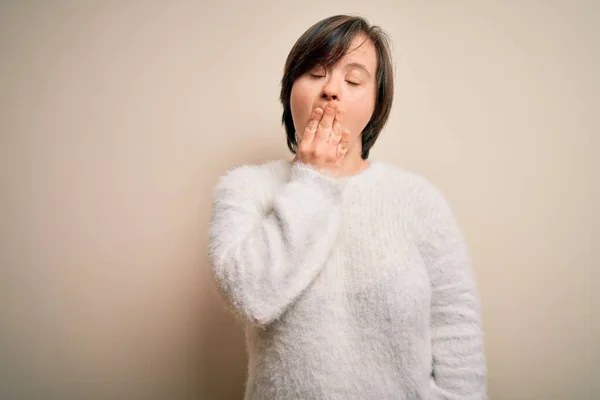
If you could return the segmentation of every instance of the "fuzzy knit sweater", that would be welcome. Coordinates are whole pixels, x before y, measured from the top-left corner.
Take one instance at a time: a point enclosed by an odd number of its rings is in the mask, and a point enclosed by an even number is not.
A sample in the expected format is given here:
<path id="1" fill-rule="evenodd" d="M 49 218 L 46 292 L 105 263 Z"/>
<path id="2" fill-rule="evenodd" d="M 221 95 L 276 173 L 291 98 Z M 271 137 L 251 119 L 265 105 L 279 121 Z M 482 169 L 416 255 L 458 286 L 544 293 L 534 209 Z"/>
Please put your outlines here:
<path id="1" fill-rule="evenodd" d="M 263 164 L 237 167 L 221 176 L 213 192 L 213 205 L 208 240 L 208 254 L 214 279 L 221 293 L 237 316 L 245 323 L 246 343 L 249 358 L 245 400 L 296 399 L 366 400 L 409 399 L 486 399 L 486 368 L 478 292 L 465 243 L 449 205 L 439 190 L 423 177 L 383 161 L 371 161 L 366 169 L 351 177 L 333 178 L 306 164 L 277 159 Z"/>

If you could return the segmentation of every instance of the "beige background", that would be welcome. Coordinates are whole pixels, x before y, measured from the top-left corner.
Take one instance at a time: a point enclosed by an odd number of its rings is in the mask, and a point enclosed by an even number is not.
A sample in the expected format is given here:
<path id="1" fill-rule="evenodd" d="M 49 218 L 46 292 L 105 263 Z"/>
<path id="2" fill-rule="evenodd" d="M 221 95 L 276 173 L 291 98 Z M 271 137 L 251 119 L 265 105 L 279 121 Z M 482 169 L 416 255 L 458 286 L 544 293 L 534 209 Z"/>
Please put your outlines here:
<path id="1" fill-rule="evenodd" d="M 492 399 L 591 399 L 600 396 L 597 343 L 592 332 L 592 269 L 598 267 L 598 251 L 592 247 L 592 228 L 598 229 L 598 213 L 592 222 L 592 178 L 598 203 L 598 135 L 599 7 L 596 1 L 484 1 L 424 2 L 331 0 L 286 2 L 55 2 L 1 1 L 0 9 L 0 170 L 1 185 L 0 354 L 0 399 L 84 398 L 239 399 L 243 389 L 245 357 L 241 330 L 224 307 L 210 282 L 205 253 L 211 190 L 218 176 L 233 166 L 288 157 L 277 98 L 284 59 L 296 39 L 314 22 L 337 13 L 358 13 L 387 30 L 392 37 L 397 76 L 396 98 L 389 122 L 371 156 L 419 172 L 439 186 L 453 205 L 471 248 L 482 298 L 489 372 L 489 390 Z"/>

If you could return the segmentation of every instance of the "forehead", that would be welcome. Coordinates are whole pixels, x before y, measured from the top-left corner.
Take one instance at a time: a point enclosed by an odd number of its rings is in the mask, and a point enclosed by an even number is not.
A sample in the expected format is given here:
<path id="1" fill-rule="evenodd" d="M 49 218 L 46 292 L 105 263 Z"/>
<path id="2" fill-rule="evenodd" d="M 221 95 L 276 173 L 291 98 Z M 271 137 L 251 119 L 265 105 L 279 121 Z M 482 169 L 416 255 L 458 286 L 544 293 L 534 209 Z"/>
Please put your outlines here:
<path id="1" fill-rule="evenodd" d="M 364 35 L 361 34 L 354 38 L 349 48 L 340 61 L 341 64 L 354 63 L 354 62 L 362 64 L 371 72 L 375 71 L 377 64 L 377 56 L 375 47 L 371 40 Z"/>

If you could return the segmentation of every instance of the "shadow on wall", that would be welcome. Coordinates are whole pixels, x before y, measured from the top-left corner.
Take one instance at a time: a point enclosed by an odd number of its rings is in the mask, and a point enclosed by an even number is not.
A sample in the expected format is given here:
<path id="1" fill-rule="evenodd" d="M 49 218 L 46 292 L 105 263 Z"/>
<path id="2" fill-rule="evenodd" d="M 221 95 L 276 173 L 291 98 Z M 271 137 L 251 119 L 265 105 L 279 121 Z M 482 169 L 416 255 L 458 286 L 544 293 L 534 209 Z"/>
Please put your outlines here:
<path id="1" fill-rule="evenodd" d="M 226 307 L 224 302 L 211 284 L 210 293 L 207 297 L 207 301 L 203 315 L 200 354 L 201 367 L 200 372 L 200 399 L 214 400 L 235 400 L 243 399 L 247 359 L 245 351 L 243 328 Z"/>
<path id="2" fill-rule="evenodd" d="M 247 359 L 243 326 L 234 316 L 219 293 L 212 279 L 208 260 L 205 256 L 201 276 L 202 288 L 205 292 L 200 320 L 201 338 L 199 357 L 200 367 L 199 398 L 209 400 L 238 400 L 243 398 L 246 377 Z M 227 165 L 218 165 L 219 176 L 235 166 L 257 164 L 283 158 L 292 158 L 289 152 L 282 153 L 281 146 L 276 149 L 270 148 L 257 148 L 255 140 L 252 145 L 236 144 L 235 148 L 243 151 L 248 148 L 253 154 L 241 154 L 237 157 L 219 157 L 219 160 L 235 160 Z M 203 248 L 206 253 L 207 246 L 205 242 Z M 219 177 L 214 176 L 214 185 Z M 216 159 L 214 164 L 220 164 Z"/>

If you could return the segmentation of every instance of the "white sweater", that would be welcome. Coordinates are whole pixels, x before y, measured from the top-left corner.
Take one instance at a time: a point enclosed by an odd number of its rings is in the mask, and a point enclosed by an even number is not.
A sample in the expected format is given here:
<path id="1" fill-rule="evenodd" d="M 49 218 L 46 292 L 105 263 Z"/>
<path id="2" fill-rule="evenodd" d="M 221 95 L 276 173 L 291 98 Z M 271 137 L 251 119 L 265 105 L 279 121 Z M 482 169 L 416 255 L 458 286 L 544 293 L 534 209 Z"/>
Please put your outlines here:
<path id="1" fill-rule="evenodd" d="M 221 293 L 240 319 L 245 322 L 249 360 L 245 396 L 246 400 L 295 399 L 367 400 L 408 399 L 486 399 L 486 368 L 479 299 L 467 249 L 448 202 L 434 186 L 422 177 L 382 161 L 371 161 L 368 168 L 351 177 L 332 178 L 307 165 L 283 159 L 262 164 L 237 167 L 222 176 L 215 187 L 209 235 L 209 258 L 214 278 Z"/>

